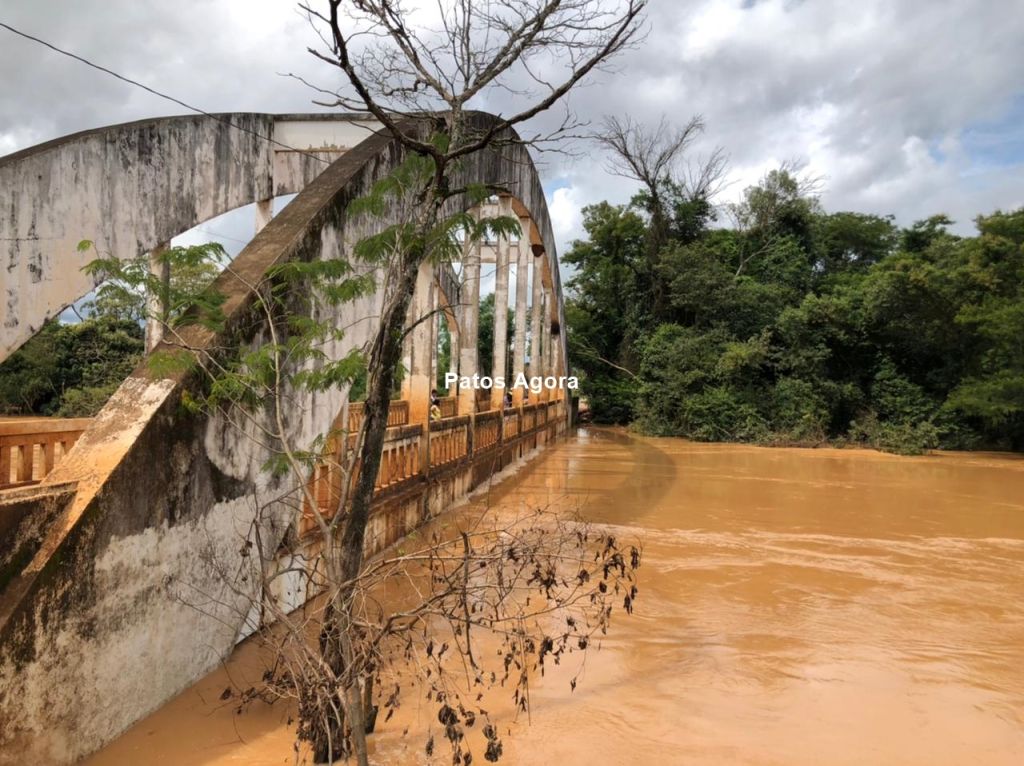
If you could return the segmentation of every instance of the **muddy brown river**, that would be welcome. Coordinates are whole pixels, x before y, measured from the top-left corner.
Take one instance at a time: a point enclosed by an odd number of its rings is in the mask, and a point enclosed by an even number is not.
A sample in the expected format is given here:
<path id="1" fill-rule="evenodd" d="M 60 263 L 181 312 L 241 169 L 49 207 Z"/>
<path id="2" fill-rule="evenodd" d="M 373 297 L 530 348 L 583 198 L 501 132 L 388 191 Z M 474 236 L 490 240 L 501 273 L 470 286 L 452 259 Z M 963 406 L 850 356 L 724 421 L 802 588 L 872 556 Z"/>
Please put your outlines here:
<path id="1" fill-rule="evenodd" d="M 905 459 L 869 451 L 772 449 L 639 438 L 614 430 L 590 429 L 558 445 L 491 490 L 490 502 L 509 506 L 537 503 L 581 508 L 585 516 L 644 542 L 641 593 L 634 616 L 617 618 L 599 651 L 590 653 L 575 693 L 558 674 L 539 680 L 533 689 L 532 721 L 502 721 L 506 763 L 567 766 L 605 764 L 1024 764 L 1024 459 L 1015 456 L 957 453 Z M 295 762 L 286 710 L 260 706 L 240 715 L 217 699 L 229 679 L 242 684 L 254 665 L 243 646 L 230 661 L 88 761 L 91 766 L 122 764 L 257 765 Z M 427 764 L 415 727 L 426 726 L 426 710 L 405 710 L 410 736 L 386 727 L 373 739 L 375 764 Z M 449 762 L 442 745 L 434 762 Z"/>

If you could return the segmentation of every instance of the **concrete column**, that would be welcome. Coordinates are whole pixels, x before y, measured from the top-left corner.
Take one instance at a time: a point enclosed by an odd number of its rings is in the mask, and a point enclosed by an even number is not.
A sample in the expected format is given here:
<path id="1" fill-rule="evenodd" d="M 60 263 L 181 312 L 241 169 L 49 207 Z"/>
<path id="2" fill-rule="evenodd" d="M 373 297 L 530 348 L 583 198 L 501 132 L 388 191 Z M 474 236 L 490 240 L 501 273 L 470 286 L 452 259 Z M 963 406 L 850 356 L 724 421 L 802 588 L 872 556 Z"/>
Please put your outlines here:
<path id="1" fill-rule="evenodd" d="M 551 334 L 552 346 L 552 374 L 556 379 L 564 374 L 564 363 L 562 349 L 562 339 L 560 334 Z M 565 390 L 561 387 L 555 388 L 556 399 L 560 400 L 565 398 Z"/>
<path id="2" fill-rule="evenodd" d="M 518 374 L 525 373 L 526 341 L 527 310 L 528 300 L 528 272 L 531 250 L 528 239 L 523 233 L 520 237 L 517 247 L 517 263 L 513 363 L 509 382 L 510 386 Z M 522 404 L 525 390 L 521 388 L 513 388 L 513 404 L 518 407 Z M 521 224 L 524 232 L 528 231 L 528 221 L 522 220 Z"/>
<path id="3" fill-rule="evenodd" d="M 544 374 L 541 360 L 542 316 L 543 290 L 542 271 L 539 259 L 535 258 L 532 265 L 532 281 L 531 314 L 530 321 L 531 333 L 529 374 L 533 376 Z"/>
<path id="4" fill-rule="evenodd" d="M 510 243 L 500 236 L 496 248 L 496 268 L 494 322 L 494 341 L 492 371 L 492 378 L 507 377 L 506 360 L 508 342 L 507 329 L 509 274 L 509 257 Z M 496 386 L 491 389 L 491 408 L 502 408 L 505 389 Z M 512 380 L 506 380 L 506 385 L 511 385 Z"/>
<path id="5" fill-rule="evenodd" d="M 146 299 L 147 319 L 145 330 L 145 347 L 147 352 L 152 351 L 161 341 L 164 337 L 167 325 L 162 320 L 166 319 L 166 309 L 159 293 L 150 292 Z M 150 273 L 158 278 L 165 291 L 170 288 L 170 265 L 162 259 L 163 254 L 170 248 L 170 243 L 162 243 L 148 254 Z"/>
<path id="6" fill-rule="evenodd" d="M 268 199 L 256 202 L 255 229 L 255 233 L 259 233 L 270 221 L 273 215 L 273 199 Z"/>
<path id="7" fill-rule="evenodd" d="M 463 247 L 463 283 L 461 289 L 461 301 L 463 305 L 461 313 L 462 325 L 459 329 L 459 374 L 464 377 L 471 377 L 479 372 L 478 349 L 480 287 L 480 242 L 472 243 L 465 241 Z M 463 387 L 458 390 L 458 414 L 463 415 L 475 414 L 475 390 L 470 387 Z"/>
<path id="8" fill-rule="evenodd" d="M 434 266 L 426 261 L 420 267 L 417 276 L 415 291 L 410 309 L 409 322 L 415 324 L 414 329 L 408 335 L 411 339 L 411 360 L 408 378 L 408 388 L 403 387 L 403 392 L 408 390 L 409 410 L 409 424 L 429 423 L 430 391 L 433 386 L 432 373 L 436 342 L 432 332 L 434 318 L 432 313 L 434 302 Z"/>
<path id="9" fill-rule="evenodd" d="M 403 376 L 401 381 L 400 390 L 401 399 L 408 401 L 411 397 L 411 373 L 412 361 L 413 333 L 407 334 L 403 342 L 403 349 L 401 363 Z"/>
<path id="10" fill-rule="evenodd" d="M 546 377 L 552 375 L 552 362 L 551 358 L 552 340 L 550 329 L 550 295 L 548 289 L 544 287 L 542 293 L 542 308 L 540 322 L 538 330 L 542 340 L 542 353 L 539 374 Z M 550 400 L 554 392 L 546 386 L 541 398 L 546 401 Z"/>

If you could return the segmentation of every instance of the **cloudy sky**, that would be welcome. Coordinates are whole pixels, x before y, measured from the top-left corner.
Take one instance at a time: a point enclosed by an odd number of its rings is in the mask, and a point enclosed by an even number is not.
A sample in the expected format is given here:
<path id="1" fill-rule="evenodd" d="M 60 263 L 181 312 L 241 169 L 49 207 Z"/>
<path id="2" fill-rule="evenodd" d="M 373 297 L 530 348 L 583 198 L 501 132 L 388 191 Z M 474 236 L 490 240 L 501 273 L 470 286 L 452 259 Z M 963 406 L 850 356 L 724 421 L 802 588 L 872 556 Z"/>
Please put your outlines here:
<path id="1" fill-rule="evenodd" d="M 697 0 L 651 0 L 646 41 L 620 58 L 615 72 L 603 73 L 571 97 L 576 115 L 597 122 L 608 111 L 655 123 L 662 115 L 679 123 L 701 113 L 708 127 L 697 153 L 721 146 L 731 159 L 726 201 L 781 161 L 798 159 L 824 179 L 823 202 L 827 208 L 894 214 L 901 225 L 940 211 L 950 214 L 966 234 L 976 213 L 1024 206 L 1024 0 Z M 315 111 L 310 90 L 282 74 L 293 72 L 327 85 L 336 76 L 305 51 L 317 40 L 291 0 L 179 0 L 173 3 L 147 3 L 136 0 L 2 0 L 0 20 L 209 111 Z M 157 115 L 182 113 L 182 109 L 0 29 L 0 155 L 85 128 Z M 590 150 L 577 158 L 551 158 L 541 167 L 561 247 L 580 234 L 581 207 L 597 200 L 627 201 L 634 188 L 605 171 L 599 152 Z"/>

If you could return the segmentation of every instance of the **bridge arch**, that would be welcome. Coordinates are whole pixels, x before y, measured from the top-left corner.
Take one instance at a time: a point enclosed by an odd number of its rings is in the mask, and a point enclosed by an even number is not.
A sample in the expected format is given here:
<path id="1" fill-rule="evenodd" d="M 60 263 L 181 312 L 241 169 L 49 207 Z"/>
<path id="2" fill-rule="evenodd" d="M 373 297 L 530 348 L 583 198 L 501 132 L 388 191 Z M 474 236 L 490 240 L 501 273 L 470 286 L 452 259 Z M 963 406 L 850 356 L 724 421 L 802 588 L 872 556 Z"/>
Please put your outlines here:
<path id="1" fill-rule="evenodd" d="M 102 745 L 216 665 L 247 629 L 244 598 L 220 588 L 202 616 L 174 588 L 197 582 L 215 589 L 209 555 L 229 569 L 242 566 L 239 542 L 256 522 L 271 556 L 288 529 L 303 529 L 292 504 L 273 505 L 270 516 L 253 520 L 253 498 L 264 501 L 296 489 L 260 470 L 270 456 L 258 443 L 242 438 L 223 417 L 184 413 L 179 404 L 193 382 L 185 373 L 157 378 L 143 364 L 127 379 L 59 465 L 37 486 L 0 501 L 0 522 L 16 519 L 0 550 L 0 674 L 7 693 L 0 696 L 0 764 L 27 762 L 69 763 Z M 405 401 L 405 423 L 392 429 L 385 449 L 420 452 L 420 461 L 386 461 L 378 486 L 368 545 L 377 550 L 505 465 L 533 453 L 567 428 L 569 411 L 563 394 L 509 408 L 472 407 L 438 424 L 427 420 L 421 382 Z M 257 345 L 268 337 L 249 288 L 277 263 L 343 257 L 353 242 L 397 220 L 398 210 L 376 220 L 349 215 L 347 205 L 403 161 L 403 147 L 380 133 L 361 141 L 306 184 L 297 197 L 262 229 L 215 284 L 225 297 L 226 338 L 198 326 L 184 329 L 183 342 L 200 349 L 227 341 Z M 558 262 L 543 190 L 527 151 L 509 131 L 496 147 L 465 159 L 452 183 L 488 183 L 510 190 L 502 202 L 529 224 L 517 251 L 532 259 L 543 306 L 544 363 L 550 373 L 565 374 L 565 355 Z M 327 430 L 342 410 L 346 391 L 291 392 L 296 404 L 286 424 L 299 443 Z M 379 293 L 334 309 L 329 318 L 348 331 L 328 354 L 339 356 L 371 339 L 383 299 Z M 450 276 L 427 267 L 415 302 L 421 311 Z M 460 359 L 472 367 L 477 332 L 462 319 Z M 469 316 L 465 279 L 460 281 L 458 309 Z M 429 354 L 419 354 L 417 375 L 431 369 Z M 493 124 L 494 116 L 472 115 L 478 129 Z M 497 243 L 496 259 L 512 248 L 512 243 Z"/>
<path id="2" fill-rule="evenodd" d="M 77 243 L 91 239 L 102 252 L 125 260 L 154 251 L 181 233 L 231 210 L 257 202 L 264 221 L 268 219 L 271 198 L 300 191 L 338 157 L 373 133 L 379 124 L 360 115 L 288 115 L 235 113 L 157 118 L 84 131 L 0 157 L 0 258 L 6 267 L 0 305 L 0 362 L 33 335 L 41 326 L 96 286 L 82 269 L 95 254 L 78 252 Z"/>

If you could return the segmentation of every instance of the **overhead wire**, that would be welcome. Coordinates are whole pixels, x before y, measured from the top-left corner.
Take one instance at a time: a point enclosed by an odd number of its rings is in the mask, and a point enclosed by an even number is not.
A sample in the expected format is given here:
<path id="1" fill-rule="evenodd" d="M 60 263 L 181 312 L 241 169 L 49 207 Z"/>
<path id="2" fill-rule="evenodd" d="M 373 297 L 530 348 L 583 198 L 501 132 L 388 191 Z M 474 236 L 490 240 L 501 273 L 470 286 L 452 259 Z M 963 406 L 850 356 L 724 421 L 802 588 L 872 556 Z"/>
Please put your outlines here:
<path id="1" fill-rule="evenodd" d="M 214 114 L 151 87 L 47 41 L 0 21 L 0 27 L 12 33 L 86 65 L 132 86 L 137 87 L 151 94 L 180 106 L 188 110 L 215 120 L 240 131 L 254 136 L 271 144 L 299 154 L 325 164 L 330 164 L 330 161 L 313 153 L 294 147 L 241 125 L 236 124 L 223 115 Z"/>

